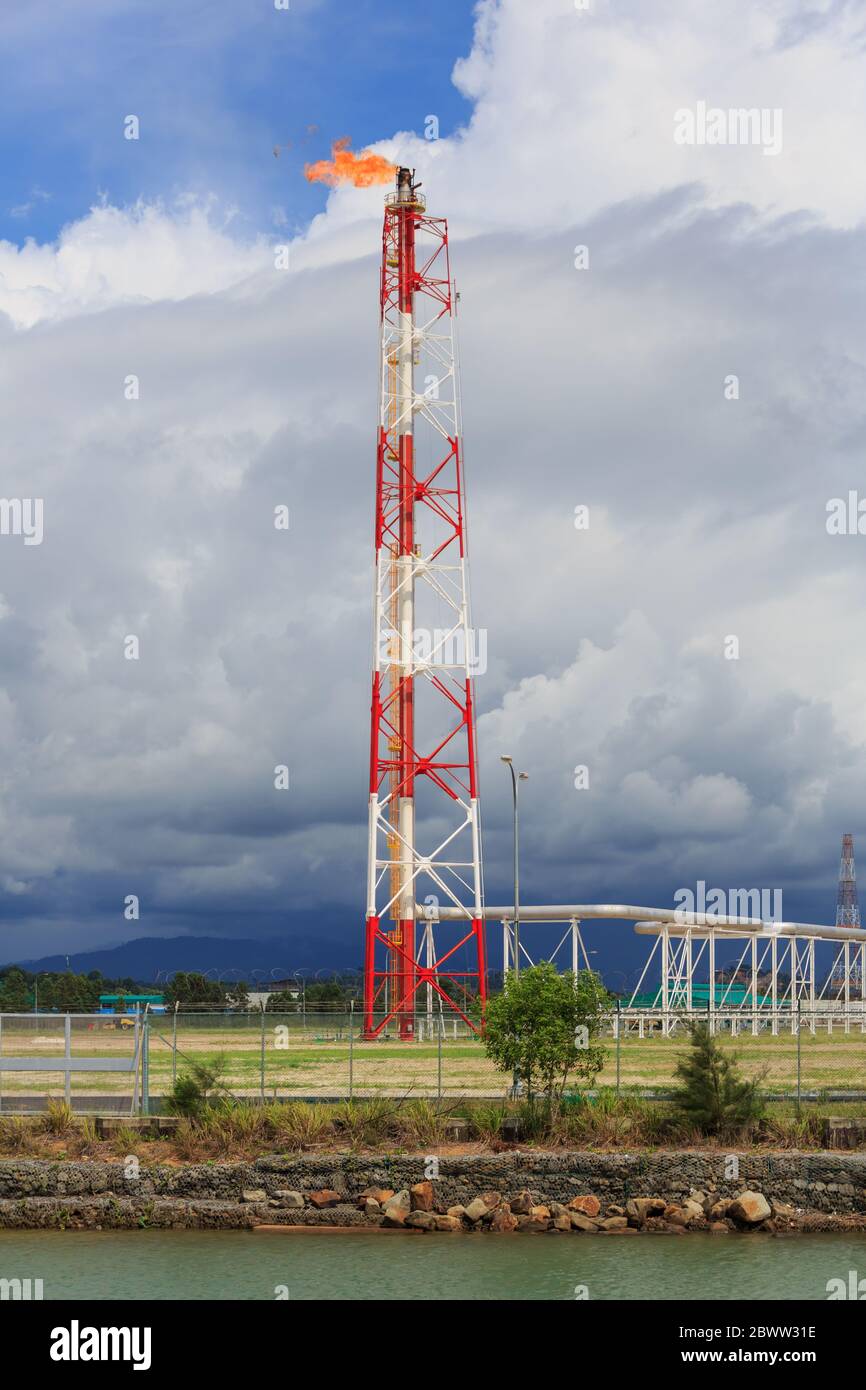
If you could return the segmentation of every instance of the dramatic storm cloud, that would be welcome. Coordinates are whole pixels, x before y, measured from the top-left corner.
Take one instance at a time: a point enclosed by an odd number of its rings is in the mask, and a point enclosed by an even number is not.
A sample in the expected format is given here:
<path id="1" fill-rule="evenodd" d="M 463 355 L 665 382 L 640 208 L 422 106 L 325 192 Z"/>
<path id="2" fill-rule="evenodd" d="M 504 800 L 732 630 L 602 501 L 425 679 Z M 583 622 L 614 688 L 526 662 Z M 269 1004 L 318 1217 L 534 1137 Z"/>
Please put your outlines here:
<path id="1" fill-rule="evenodd" d="M 787 917 L 830 918 L 840 833 L 863 834 L 865 660 L 859 634 L 866 536 L 827 533 L 827 503 L 861 487 L 866 345 L 864 190 L 854 164 L 866 124 L 860 21 L 853 5 L 814 13 L 794 4 L 594 6 L 585 14 L 563 0 L 480 5 L 474 46 L 453 74 L 473 110 L 465 128 L 436 142 L 383 129 L 378 151 L 417 164 L 432 210 L 449 215 L 460 310 L 475 625 L 487 630 L 488 666 L 477 687 L 488 900 L 509 899 L 511 803 L 499 753 L 525 767 L 523 868 L 527 899 L 668 902 L 682 884 L 782 887 Z M 271 935 L 327 923 L 356 964 L 363 913 L 380 190 L 338 189 L 298 236 L 234 221 L 219 198 L 194 200 L 166 187 L 164 202 L 97 206 L 48 243 L 0 244 L 0 397 L 5 497 L 44 500 L 42 544 L 0 536 L 2 958 L 176 932 Z M 674 113 L 706 107 L 782 110 L 783 145 L 677 145 Z M 123 920 L 125 895 L 140 896 L 141 920 Z M 278 764 L 289 766 L 289 791 L 273 788 Z M 289 507 L 289 530 L 274 528 L 277 507 Z"/>

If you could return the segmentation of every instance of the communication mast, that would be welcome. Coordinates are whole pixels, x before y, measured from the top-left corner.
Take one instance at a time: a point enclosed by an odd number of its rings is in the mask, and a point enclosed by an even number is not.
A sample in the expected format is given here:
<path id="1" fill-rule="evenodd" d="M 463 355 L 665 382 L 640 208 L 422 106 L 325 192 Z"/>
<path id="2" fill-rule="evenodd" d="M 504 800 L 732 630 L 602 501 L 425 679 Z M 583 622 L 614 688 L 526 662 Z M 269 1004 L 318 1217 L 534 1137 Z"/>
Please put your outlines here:
<path id="1" fill-rule="evenodd" d="M 385 207 L 380 288 L 381 332 L 380 408 L 376 473 L 374 631 L 371 723 L 364 1013 L 364 1036 L 373 1039 L 393 1025 L 404 1039 L 412 1037 L 420 990 L 429 1015 L 441 1007 L 477 1028 L 487 995 L 473 689 L 476 661 L 470 625 L 466 565 L 466 523 L 458 377 L 454 337 L 455 292 L 451 276 L 446 219 L 429 216 L 412 169 L 400 168 Z M 438 922 L 438 905 L 459 909 L 458 921 Z"/>

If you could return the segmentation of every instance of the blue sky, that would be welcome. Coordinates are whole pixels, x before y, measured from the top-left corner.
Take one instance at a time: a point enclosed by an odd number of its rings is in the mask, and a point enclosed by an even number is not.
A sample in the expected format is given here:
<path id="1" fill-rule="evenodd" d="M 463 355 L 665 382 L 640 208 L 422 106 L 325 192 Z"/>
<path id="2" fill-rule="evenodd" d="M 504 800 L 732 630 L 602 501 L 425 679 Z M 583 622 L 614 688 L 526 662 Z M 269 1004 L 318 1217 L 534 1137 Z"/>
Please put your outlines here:
<path id="1" fill-rule="evenodd" d="M 325 205 L 326 189 L 310 187 L 302 176 L 304 162 L 326 156 L 334 139 L 349 134 L 356 149 L 404 129 L 422 132 L 425 115 L 436 113 L 443 137 L 467 119 L 470 108 L 449 80 L 455 59 L 469 50 L 473 7 L 464 0 L 442 0 L 436 6 L 383 4 L 374 0 L 292 0 L 291 11 L 275 11 L 271 0 L 95 0 L 58 4 L 32 0 L 24 16 L 0 17 L 0 237 L 20 244 L 28 237 L 49 241 L 103 197 L 116 206 L 191 193 L 214 194 L 251 232 L 273 226 L 275 209 L 281 209 L 292 229 L 300 228 Z M 139 116 L 142 136 L 137 143 L 123 138 L 123 120 L 129 113 Z"/>
<path id="2" fill-rule="evenodd" d="M 827 502 L 863 485 L 866 195 L 855 164 L 866 124 L 858 14 L 833 5 L 817 28 L 802 0 L 731 0 L 724 9 L 665 0 L 594 0 L 591 14 L 564 0 L 485 0 L 475 32 L 471 5 L 294 0 L 288 14 L 261 0 L 32 0 L 0 8 L 0 414 L 6 493 L 46 499 L 45 545 L 0 542 L 0 956 L 84 949 L 136 935 L 335 935 L 357 964 L 365 871 L 378 265 L 383 190 L 308 186 L 301 169 L 347 135 L 356 150 L 405 130 L 433 211 L 448 217 L 460 308 L 474 625 L 488 633 L 489 665 L 477 692 L 487 900 L 506 902 L 511 890 L 511 809 L 501 752 L 525 767 L 521 871 L 526 901 L 669 903 L 684 885 L 784 889 L 786 917 L 831 919 L 841 833 L 866 854 L 866 670 L 855 620 L 866 602 L 865 538 L 826 531 Z M 755 144 L 682 146 L 672 137 L 676 110 L 699 102 L 784 110 L 784 146 L 771 158 Z M 274 540 L 273 504 L 291 506 L 292 531 Z M 144 634 L 140 666 L 122 659 L 122 637 Z M 292 240 L 291 272 L 276 270 L 273 244 Z M 292 794 L 279 798 L 271 771 L 291 765 Z M 122 918 L 125 894 L 141 896 L 141 921 Z M 440 141 L 419 140 L 428 114 L 440 119 Z M 141 140 L 123 140 L 123 119 L 139 116 Z M 575 505 L 590 508 L 591 528 L 575 530 Z M 140 378 L 141 398 L 124 396 L 126 374 Z M 575 766 L 591 769 L 590 788 L 577 789 Z"/>

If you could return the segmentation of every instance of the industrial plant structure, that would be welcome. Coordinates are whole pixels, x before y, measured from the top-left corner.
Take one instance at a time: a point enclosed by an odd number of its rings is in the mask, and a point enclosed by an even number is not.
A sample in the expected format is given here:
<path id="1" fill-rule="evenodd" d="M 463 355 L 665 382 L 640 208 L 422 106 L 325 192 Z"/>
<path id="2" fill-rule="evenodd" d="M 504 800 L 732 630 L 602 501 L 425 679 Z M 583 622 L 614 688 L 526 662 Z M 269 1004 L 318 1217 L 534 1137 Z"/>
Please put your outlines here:
<path id="1" fill-rule="evenodd" d="M 469 1012 L 483 1006 L 486 991 L 480 839 L 472 682 L 473 633 L 470 626 L 466 557 L 466 518 L 458 375 L 454 328 L 456 294 L 451 273 L 446 219 L 429 215 L 412 170 L 400 168 L 385 207 L 380 288 L 380 402 L 376 468 L 374 621 L 371 717 L 364 1015 L 364 1035 L 372 1039 L 393 1026 L 404 1039 L 413 1036 L 417 992 L 423 989 L 428 1010 L 436 1000 L 475 1027 Z M 443 902 L 454 910 L 454 924 L 435 928 L 431 909 Z M 425 899 L 420 940 L 416 920 L 416 899 Z"/>
<path id="2" fill-rule="evenodd" d="M 473 693 L 473 634 L 469 615 L 465 483 L 455 331 L 456 293 L 451 273 L 447 222 L 429 214 L 413 170 L 400 167 L 385 206 L 380 285 L 380 393 L 376 464 L 374 603 L 363 1035 L 369 1040 L 396 1031 L 404 1040 L 414 1036 L 416 1014 L 448 1011 L 476 1031 L 481 1025 L 486 995 L 485 922 L 501 921 L 504 970 L 514 967 L 517 949 L 531 963 L 525 935 L 518 942 L 513 907 L 484 907 Z M 641 978 L 620 1012 L 626 1027 L 659 1026 L 667 1034 L 699 1011 L 716 1027 L 787 1028 L 806 1013 L 832 1029 L 834 1014 L 851 1026 L 851 1009 L 864 1008 L 862 983 L 866 976 L 866 932 L 861 927 L 854 880 L 852 838 L 844 836 L 836 926 L 768 921 L 761 918 L 608 904 L 521 907 L 520 924 L 563 922 L 566 929 L 555 951 L 574 972 L 589 967 L 580 922 L 628 919 L 653 940 Z M 836 960 L 822 985 L 815 969 L 818 942 L 833 942 Z M 719 980 L 719 950 L 730 960 L 732 945 L 740 957 L 729 979 Z"/>

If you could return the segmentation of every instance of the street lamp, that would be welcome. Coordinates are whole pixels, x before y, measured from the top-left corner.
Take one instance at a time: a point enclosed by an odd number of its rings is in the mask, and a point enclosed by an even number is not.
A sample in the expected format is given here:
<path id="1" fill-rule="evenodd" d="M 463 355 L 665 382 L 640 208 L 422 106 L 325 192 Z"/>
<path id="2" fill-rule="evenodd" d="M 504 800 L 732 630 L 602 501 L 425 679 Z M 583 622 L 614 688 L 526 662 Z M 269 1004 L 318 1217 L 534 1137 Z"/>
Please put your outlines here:
<path id="1" fill-rule="evenodd" d="M 518 782 L 528 779 L 528 773 L 522 772 L 516 775 L 511 756 L 507 755 L 501 755 L 501 761 L 507 765 L 511 774 L 513 794 L 513 830 L 514 852 L 514 915 L 513 920 L 514 936 L 514 967 L 515 975 L 519 976 L 520 961 L 519 956 L 519 852 L 518 829 Z"/>

